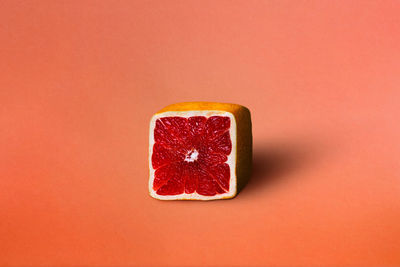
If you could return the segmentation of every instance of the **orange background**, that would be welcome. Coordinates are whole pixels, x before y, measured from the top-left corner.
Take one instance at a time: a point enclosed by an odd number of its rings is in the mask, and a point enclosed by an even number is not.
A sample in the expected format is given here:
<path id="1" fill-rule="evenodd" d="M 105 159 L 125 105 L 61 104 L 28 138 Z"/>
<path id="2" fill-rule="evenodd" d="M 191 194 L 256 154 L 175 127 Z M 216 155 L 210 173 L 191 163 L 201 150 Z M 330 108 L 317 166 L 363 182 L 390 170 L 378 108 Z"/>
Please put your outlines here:
<path id="1" fill-rule="evenodd" d="M 0 10 L 0 266 L 340 266 L 395 266 L 400 264 L 400 128 L 399 124 L 400 76 L 400 6 L 398 1 L 60 1 L 1 1 Z M 166 104 L 193 100 L 241 103 L 252 110 L 255 170 L 250 184 L 233 200 L 206 202 L 164 202 L 148 197 L 148 126 L 151 115 Z"/>

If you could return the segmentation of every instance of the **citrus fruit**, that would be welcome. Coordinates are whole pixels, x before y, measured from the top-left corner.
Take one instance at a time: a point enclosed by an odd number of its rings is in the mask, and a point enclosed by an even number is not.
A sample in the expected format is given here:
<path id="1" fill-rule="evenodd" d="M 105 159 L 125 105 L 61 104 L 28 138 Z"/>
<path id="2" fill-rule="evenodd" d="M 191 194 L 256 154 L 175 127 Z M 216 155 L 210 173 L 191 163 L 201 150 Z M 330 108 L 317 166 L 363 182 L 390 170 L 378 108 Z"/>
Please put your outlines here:
<path id="1" fill-rule="evenodd" d="M 249 110 L 243 106 L 235 104 L 204 102 L 186 102 L 167 106 L 155 114 L 151 119 L 150 124 L 149 147 L 149 166 L 150 170 L 149 191 L 152 197 L 163 200 L 189 199 L 194 200 L 206 200 L 232 198 L 246 183 L 251 171 L 252 145 L 251 119 Z"/>

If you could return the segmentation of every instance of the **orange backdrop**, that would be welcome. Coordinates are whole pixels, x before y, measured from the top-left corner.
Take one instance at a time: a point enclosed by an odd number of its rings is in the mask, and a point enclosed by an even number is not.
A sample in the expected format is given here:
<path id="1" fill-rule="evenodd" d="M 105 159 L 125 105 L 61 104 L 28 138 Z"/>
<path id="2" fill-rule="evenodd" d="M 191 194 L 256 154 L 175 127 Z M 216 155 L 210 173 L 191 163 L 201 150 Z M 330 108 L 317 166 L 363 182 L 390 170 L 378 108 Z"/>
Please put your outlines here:
<path id="1" fill-rule="evenodd" d="M 397 1 L 83 1 L 1 1 L 0 6 L 0 266 L 345 266 L 395 266 L 400 264 L 400 137 L 399 114 L 400 92 L 400 5 Z M 251 109 L 253 121 L 255 170 L 251 183 L 233 200 L 206 202 L 161 202 L 148 197 L 148 124 L 152 113 L 170 103 L 197 100 L 241 103 Z"/>

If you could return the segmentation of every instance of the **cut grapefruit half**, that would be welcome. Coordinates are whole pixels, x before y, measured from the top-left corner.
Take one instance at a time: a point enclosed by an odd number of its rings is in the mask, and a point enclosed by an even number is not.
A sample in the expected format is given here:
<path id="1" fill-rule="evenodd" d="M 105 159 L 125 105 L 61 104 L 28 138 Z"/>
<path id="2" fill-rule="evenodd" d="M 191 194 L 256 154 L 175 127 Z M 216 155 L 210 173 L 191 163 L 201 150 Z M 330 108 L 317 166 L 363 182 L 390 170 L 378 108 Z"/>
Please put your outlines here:
<path id="1" fill-rule="evenodd" d="M 149 191 L 152 197 L 163 200 L 207 200 L 233 198 L 246 183 L 251 173 L 252 145 L 251 118 L 249 110 L 241 105 L 233 104 L 205 102 L 186 102 L 167 106 L 155 114 L 151 119 L 149 141 L 149 166 L 150 170 Z"/>

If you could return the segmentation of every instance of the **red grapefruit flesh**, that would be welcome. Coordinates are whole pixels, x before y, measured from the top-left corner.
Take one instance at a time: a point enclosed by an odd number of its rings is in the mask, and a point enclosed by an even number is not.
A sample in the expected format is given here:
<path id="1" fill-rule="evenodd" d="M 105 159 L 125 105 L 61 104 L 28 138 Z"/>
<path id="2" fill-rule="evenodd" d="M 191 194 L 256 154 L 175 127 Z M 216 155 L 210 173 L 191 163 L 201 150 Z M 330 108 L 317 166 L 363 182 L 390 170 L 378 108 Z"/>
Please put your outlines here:
<path id="1" fill-rule="evenodd" d="M 219 194 L 223 194 L 229 191 L 230 183 L 230 167 L 226 162 L 232 150 L 232 146 L 231 137 L 229 131 L 231 124 L 231 119 L 226 116 L 214 116 L 208 117 L 200 116 L 182 117 L 176 116 L 158 118 L 155 123 L 154 134 L 154 144 L 152 149 L 151 162 L 154 172 L 153 190 L 159 195 L 171 196 L 175 195 L 196 193 L 205 196 L 214 196 Z"/>

